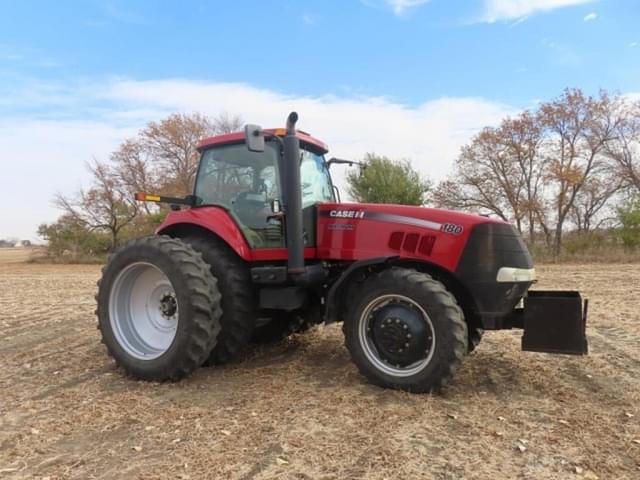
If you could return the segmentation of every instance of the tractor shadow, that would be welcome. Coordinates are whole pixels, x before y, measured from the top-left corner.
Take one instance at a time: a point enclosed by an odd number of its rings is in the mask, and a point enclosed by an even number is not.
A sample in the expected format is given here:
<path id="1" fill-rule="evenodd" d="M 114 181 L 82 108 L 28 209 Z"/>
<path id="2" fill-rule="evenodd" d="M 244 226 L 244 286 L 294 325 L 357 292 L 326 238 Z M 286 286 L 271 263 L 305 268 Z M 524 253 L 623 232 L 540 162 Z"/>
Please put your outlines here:
<path id="1" fill-rule="evenodd" d="M 318 326 L 310 332 L 292 336 L 279 342 L 267 345 L 250 346 L 237 361 L 227 366 L 216 368 L 231 369 L 235 372 L 255 370 L 261 370 L 266 374 L 283 375 L 283 381 L 293 380 L 322 389 L 332 389 L 350 386 L 381 396 L 381 401 L 388 391 L 372 385 L 359 373 L 346 348 L 340 326 Z M 534 393 L 545 386 L 545 380 L 528 369 L 524 370 L 518 354 L 508 349 L 495 347 L 488 341 L 466 357 L 463 363 L 443 392 L 466 395 L 482 392 L 493 396 L 506 398 L 520 393 L 526 395 Z"/>
<path id="2" fill-rule="evenodd" d="M 348 385 L 366 386 L 377 391 L 385 391 L 369 384 L 354 365 L 344 344 L 344 340 L 340 326 L 319 326 L 304 334 L 294 335 L 276 343 L 264 345 L 250 345 L 240 357 L 229 365 L 216 367 L 212 370 L 226 370 L 230 373 L 248 370 L 263 370 L 268 373 L 281 374 L 320 388 L 333 388 Z M 549 377 L 539 370 L 540 360 L 528 361 L 514 344 L 520 341 L 515 338 L 488 339 L 483 341 L 476 350 L 465 357 L 464 361 L 447 386 L 443 391 L 459 394 L 475 394 L 481 392 L 498 397 L 509 397 L 520 394 L 529 395 L 548 387 Z"/>

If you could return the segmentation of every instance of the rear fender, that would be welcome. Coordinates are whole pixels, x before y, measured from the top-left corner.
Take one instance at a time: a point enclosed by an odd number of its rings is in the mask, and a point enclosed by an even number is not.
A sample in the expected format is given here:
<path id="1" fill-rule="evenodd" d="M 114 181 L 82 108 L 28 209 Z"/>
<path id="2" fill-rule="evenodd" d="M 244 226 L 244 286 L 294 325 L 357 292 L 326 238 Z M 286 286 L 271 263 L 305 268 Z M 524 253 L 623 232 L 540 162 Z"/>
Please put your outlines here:
<path id="1" fill-rule="evenodd" d="M 246 261 L 251 261 L 251 250 L 245 238 L 237 224 L 232 217 L 224 208 L 215 206 L 208 206 L 170 212 L 155 233 L 178 237 L 182 237 L 194 234 L 200 234 L 204 233 L 213 234 L 223 240 L 241 258 Z"/>

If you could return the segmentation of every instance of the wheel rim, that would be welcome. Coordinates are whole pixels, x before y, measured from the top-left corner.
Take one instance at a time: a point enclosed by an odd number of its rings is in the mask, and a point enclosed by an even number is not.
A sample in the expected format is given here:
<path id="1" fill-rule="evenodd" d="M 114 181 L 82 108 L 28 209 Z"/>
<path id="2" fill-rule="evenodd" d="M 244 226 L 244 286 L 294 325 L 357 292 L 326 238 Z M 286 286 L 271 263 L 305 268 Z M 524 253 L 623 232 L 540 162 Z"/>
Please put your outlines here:
<path id="1" fill-rule="evenodd" d="M 414 375 L 425 369 L 433 357 L 435 351 L 436 339 L 435 332 L 432 321 L 424 309 L 415 301 L 402 295 L 391 294 L 378 297 L 367 305 L 359 318 L 358 333 L 360 344 L 367 359 L 379 370 L 389 375 L 400 377 L 406 377 Z"/>
<path id="2" fill-rule="evenodd" d="M 173 287 L 167 276 L 157 266 L 144 262 L 130 264 L 118 274 L 111 290 L 109 302 L 109 318 L 111 327 L 118 344 L 130 355 L 141 360 L 151 360 L 159 357 L 169 349 L 176 335 L 179 317 L 178 301 Z"/>

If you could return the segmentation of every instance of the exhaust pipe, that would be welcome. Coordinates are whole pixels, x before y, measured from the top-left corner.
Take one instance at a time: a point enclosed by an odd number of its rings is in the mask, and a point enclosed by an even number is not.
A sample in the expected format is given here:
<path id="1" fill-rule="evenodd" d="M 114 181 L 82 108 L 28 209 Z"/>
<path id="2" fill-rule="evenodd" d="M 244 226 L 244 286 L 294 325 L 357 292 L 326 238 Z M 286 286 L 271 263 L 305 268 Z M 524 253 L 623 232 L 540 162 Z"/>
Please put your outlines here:
<path id="1" fill-rule="evenodd" d="M 286 239 L 288 251 L 288 258 L 287 271 L 294 283 L 306 287 L 317 285 L 323 282 L 327 275 L 327 271 L 320 262 L 306 267 L 304 259 L 304 240 L 300 162 L 301 158 L 300 151 L 300 142 L 296 135 L 296 124 L 298 117 L 297 112 L 291 112 L 287 119 L 285 136 L 283 140 L 283 167 L 282 172 L 284 196 L 284 207 L 286 222 Z"/>
<path id="2" fill-rule="evenodd" d="M 283 140 L 284 145 L 283 164 L 283 175 L 286 222 L 286 237 L 288 252 L 288 272 L 295 278 L 305 273 L 302 209 L 302 202 L 300 168 L 300 142 L 296 135 L 296 123 L 299 115 L 295 112 L 291 112 L 287 118 L 286 127 L 286 134 Z"/>

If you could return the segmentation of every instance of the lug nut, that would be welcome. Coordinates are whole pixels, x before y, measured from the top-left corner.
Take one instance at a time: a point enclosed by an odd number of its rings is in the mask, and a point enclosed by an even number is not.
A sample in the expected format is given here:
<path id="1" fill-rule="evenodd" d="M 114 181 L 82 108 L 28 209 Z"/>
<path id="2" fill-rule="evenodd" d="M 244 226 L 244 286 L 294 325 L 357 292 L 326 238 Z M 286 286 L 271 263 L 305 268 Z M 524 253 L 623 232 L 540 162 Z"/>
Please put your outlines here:
<path id="1" fill-rule="evenodd" d="M 408 333 L 406 336 L 407 339 L 411 339 L 412 337 L 411 333 Z"/>
<path id="2" fill-rule="evenodd" d="M 409 347 L 409 343 L 405 343 L 404 347 L 405 345 L 405 348 Z"/>
<path id="3" fill-rule="evenodd" d="M 400 319 L 396 319 L 395 321 L 397 325 L 398 324 L 400 323 Z"/>

